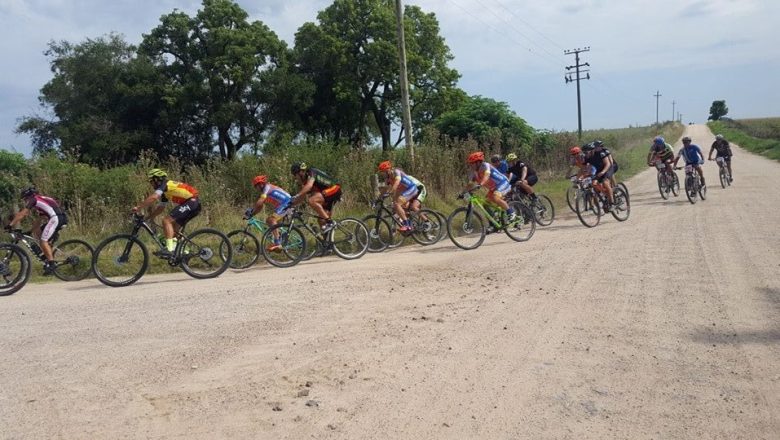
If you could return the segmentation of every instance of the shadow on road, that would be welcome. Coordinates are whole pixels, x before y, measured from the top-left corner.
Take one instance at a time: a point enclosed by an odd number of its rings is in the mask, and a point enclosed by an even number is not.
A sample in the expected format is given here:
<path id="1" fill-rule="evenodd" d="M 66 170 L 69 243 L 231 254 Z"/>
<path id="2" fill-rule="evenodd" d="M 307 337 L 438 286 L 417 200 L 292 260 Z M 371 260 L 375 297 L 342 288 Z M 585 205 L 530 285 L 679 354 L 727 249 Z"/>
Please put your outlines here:
<path id="1" fill-rule="evenodd" d="M 771 314 L 775 315 L 772 321 L 776 323 L 776 328 L 772 328 L 763 330 L 741 331 L 723 331 L 715 328 L 705 327 L 691 334 L 691 339 L 695 342 L 709 344 L 758 344 L 773 345 L 780 344 L 780 288 L 773 288 L 764 287 L 756 289 L 766 297 L 766 301 L 773 310 Z"/>

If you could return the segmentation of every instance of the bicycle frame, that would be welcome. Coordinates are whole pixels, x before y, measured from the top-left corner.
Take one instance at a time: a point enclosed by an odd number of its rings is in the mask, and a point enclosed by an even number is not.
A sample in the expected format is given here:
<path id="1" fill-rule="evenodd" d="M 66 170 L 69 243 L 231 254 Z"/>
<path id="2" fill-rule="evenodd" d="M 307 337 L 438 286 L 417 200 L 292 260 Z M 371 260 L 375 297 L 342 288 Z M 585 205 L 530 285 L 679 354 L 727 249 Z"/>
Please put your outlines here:
<path id="1" fill-rule="evenodd" d="M 165 251 L 168 249 L 156 238 L 156 234 L 154 230 L 144 218 L 142 215 L 134 214 L 133 217 L 134 225 L 131 234 L 133 237 L 138 238 L 140 231 L 144 230 L 148 233 L 152 240 L 161 251 Z M 170 265 L 175 266 L 179 264 L 182 251 L 185 245 L 189 240 L 182 234 L 183 228 L 175 233 L 175 237 L 177 240 L 177 244 L 172 257 L 168 260 Z M 132 242 L 128 242 L 124 251 L 119 259 L 120 262 L 126 262 L 129 257 L 129 254 L 132 248 Z"/>
<path id="2" fill-rule="evenodd" d="M 466 213 L 470 216 L 475 206 L 496 229 L 500 229 L 504 227 L 504 223 L 497 219 L 484 206 L 489 202 L 482 197 L 477 195 L 469 191 L 469 196 L 467 206 L 468 212 Z M 498 209 L 502 209 L 500 207 L 496 206 Z"/>

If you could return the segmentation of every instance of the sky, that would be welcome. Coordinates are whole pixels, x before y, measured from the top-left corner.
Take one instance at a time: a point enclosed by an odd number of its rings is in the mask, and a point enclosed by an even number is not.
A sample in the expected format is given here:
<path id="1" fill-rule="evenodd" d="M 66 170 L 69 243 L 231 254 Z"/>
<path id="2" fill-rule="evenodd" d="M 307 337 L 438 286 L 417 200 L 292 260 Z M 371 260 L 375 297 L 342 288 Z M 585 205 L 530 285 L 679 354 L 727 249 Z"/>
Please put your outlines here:
<path id="1" fill-rule="evenodd" d="M 706 123 L 710 104 L 717 99 L 725 99 L 732 118 L 780 116 L 780 89 L 775 82 L 780 76 L 780 51 L 773 42 L 778 35 L 774 25 L 780 14 L 780 1 L 774 0 L 505 0 L 404 0 L 404 5 L 416 5 L 437 16 L 442 34 L 455 59 L 450 63 L 461 75 L 458 85 L 470 95 L 480 95 L 504 102 L 536 129 L 577 130 L 576 84 L 564 82 L 565 67 L 575 64 L 574 55 L 566 55 L 563 51 L 587 47 L 591 50 L 581 53 L 581 62 L 589 63 L 590 79 L 581 82 L 583 129 L 612 128 L 652 124 L 656 119 L 656 101 L 660 120 L 669 120 L 681 113 L 683 122 Z M 137 43 L 158 24 L 161 16 L 177 9 L 193 16 L 201 6 L 201 0 L 0 0 L 0 148 L 31 154 L 30 138 L 13 133 L 22 115 L 48 115 L 38 102 L 39 89 L 53 77 L 44 51 L 51 40 L 77 43 L 114 32 L 123 35 L 128 42 Z M 333 2 L 328 0 L 236 0 L 254 20 L 262 21 L 292 48 L 295 31 L 305 22 L 316 21 L 317 13 Z"/>

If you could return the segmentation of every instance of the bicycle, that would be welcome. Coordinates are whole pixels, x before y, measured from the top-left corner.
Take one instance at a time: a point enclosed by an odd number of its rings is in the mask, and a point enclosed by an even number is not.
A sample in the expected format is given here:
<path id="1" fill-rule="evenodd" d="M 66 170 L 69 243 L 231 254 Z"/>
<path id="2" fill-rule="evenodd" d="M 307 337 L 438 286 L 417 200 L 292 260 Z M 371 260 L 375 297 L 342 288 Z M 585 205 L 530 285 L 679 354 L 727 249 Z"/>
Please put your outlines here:
<path id="1" fill-rule="evenodd" d="M 404 210 L 412 225 L 410 230 L 406 231 L 399 230 L 403 225 L 402 221 L 394 211 L 384 203 L 385 197 L 380 197 L 370 204 L 371 208 L 376 210 L 376 213 L 362 218 L 369 230 L 369 242 L 368 251 L 373 253 L 383 251 L 389 247 L 398 247 L 407 236 L 411 236 L 416 242 L 424 246 L 436 243 L 443 237 L 442 220 L 441 215 L 431 209 L 423 208 L 418 211 Z"/>
<path id="2" fill-rule="evenodd" d="M 487 234 L 487 228 L 486 221 L 496 232 L 503 230 L 512 240 L 520 242 L 527 241 L 533 236 L 536 225 L 533 212 L 526 206 L 518 202 L 509 202 L 509 206 L 515 210 L 516 218 L 510 222 L 506 223 L 506 211 L 501 210 L 493 211 L 486 207 L 487 200 L 473 193 L 480 187 L 475 187 L 459 195 L 457 199 L 467 199 L 467 205 L 454 210 L 447 219 L 447 229 L 448 235 L 454 244 L 458 247 L 465 250 L 475 249 L 483 243 Z"/>
<path id="3" fill-rule="evenodd" d="M 59 279 L 65 281 L 79 281 L 89 276 L 92 270 L 91 264 L 93 256 L 94 248 L 85 241 L 74 239 L 65 241 L 55 246 L 59 233 L 55 233 L 50 242 L 51 242 L 54 266 L 53 274 Z M 9 231 L 13 244 L 18 245 L 21 243 L 29 249 L 30 253 L 34 256 L 42 263 L 46 264 L 46 258 L 41 248 L 37 239 L 32 235 L 32 232 L 23 232 L 19 228 Z"/>
<path id="4" fill-rule="evenodd" d="M 31 262 L 28 254 L 20 247 L 11 243 L 0 243 L 0 296 L 9 296 L 20 290 L 29 281 L 31 274 Z"/>
<path id="5" fill-rule="evenodd" d="M 686 176 L 685 183 L 685 189 L 687 198 L 691 204 L 696 204 L 698 196 L 702 200 L 706 200 L 707 187 L 701 184 L 701 177 L 695 169 L 693 165 L 685 165 L 685 172 Z M 676 167 L 675 170 L 683 169 L 680 167 Z"/>
<path id="6" fill-rule="evenodd" d="M 279 267 L 288 267 L 293 266 L 316 255 L 324 255 L 332 251 L 341 258 L 349 260 L 362 257 L 367 251 L 369 243 L 369 234 L 368 229 L 362 221 L 354 218 L 346 218 L 339 220 L 333 220 L 335 224 L 330 230 L 324 233 L 314 227 L 306 218 L 322 220 L 319 216 L 305 212 L 302 204 L 289 209 L 279 224 L 269 227 L 262 237 L 260 247 L 263 255 L 270 264 Z M 278 250 L 268 250 L 272 244 L 278 245 Z"/>
<path id="7" fill-rule="evenodd" d="M 537 192 L 536 194 L 537 198 L 534 200 L 527 194 L 515 186 L 510 192 L 508 200 L 522 203 L 526 206 L 533 212 L 535 221 L 537 222 L 539 226 L 549 226 L 553 222 L 555 214 L 554 206 L 549 198 L 545 195 Z"/>
<path id="8" fill-rule="evenodd" d="M 676 173 L 672 170 L 667 170 L 667 164 L 661 160 L 658 160 L 653 164 L 657 170 L 657 177 L 658 187 L 660 194 L 664 200 L 668 200 L 670 191 L 676 198 L 679 194 L 679 188 L 680 190 L 679 180 Z"/>
<path id="9" fill-rule="evenodd" d="M 93 269 L 97 278 L 104 284 L 113 287 L 129 286 L 139 280 L 147 270 L 149 265 L 149 253 L 146 245 L 139 238 L 140 231 L 145 230 L 159 250 L 153 254 L 164 260 L 172 267 L 179 267 L 190 276 L 197 279 L 207 279 L 219 276 L 229 267 L 232 256 L 232 247 L 228 238 L 222 232 L 208 228 L 197 230 L 185 236 L 182 230 L 176 233 L 177 244 L 173 253 L 168 252 L 164 244 L 156 238 L 153 227 L 139 214 L 132 214 L 131 221 L 133 226 L 130 234 L 116 234 L 105 239 L 96 248 L 92 262 Z"/>
<path id="10" fill-rule="evenodd" d="M 234 269 L 245 269 L 254 265 L 257 261 L 261 254 L 260 243 L 257 237 L 250 231 L 254 229 L 261 237 L 268 229 L 268 225 L 263 221 L 253 217 L 248 219 L 245 228 L 232 231 L 227 234 L 233 249 L 233 256 L 231 260 L 230 267 Z"/>
<path id="11" fill-rule="evenodd" d="M 609 203 L 607 195 L 594 187 L 592 177 L 587 177 L 579 181 L 580 189 L 581 190 L 575 202 L 577 216 L 583 225 L 590 228 L 597 226 Z M 614 204 L 611 205 L 611 213 L 614 218 L 621 222 L 626 221 L 630 214 L 630 201 L 629 197 L 623 188 L 619 186 L 613 189 Z"/>
<path id="12" fill-rule="evenodd" d="M 724 158 L 719 156 L 715 159 L 717 164 L 719 168 L 719 177 L 721 185 L 724 190 L 727 186 L 731 186 L 731 180 L 732 182 L 731 176 Z"/>

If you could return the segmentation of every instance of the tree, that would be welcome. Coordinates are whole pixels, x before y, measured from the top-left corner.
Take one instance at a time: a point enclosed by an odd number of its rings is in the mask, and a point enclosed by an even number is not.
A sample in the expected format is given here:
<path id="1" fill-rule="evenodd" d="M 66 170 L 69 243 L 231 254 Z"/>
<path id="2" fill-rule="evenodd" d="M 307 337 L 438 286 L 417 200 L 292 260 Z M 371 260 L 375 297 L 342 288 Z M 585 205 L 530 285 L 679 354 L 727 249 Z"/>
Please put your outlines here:
<path id="1" fill-rule="evenodd" d="M 517 149 L 523 144 L 528 145 L 534 140 L 534 130 L 521 118 L 511 111 L 506 103 L 479 96 L 474 96 L 467 99 L 464 105 L 456 109 L 443 114 L 435 121 L 435 125 L 441 134 L 460 139 L 474 138 L 482 146 L 491 146 L 495 140 L 499 140 L 502 153 Z"/>
<path id="2" fill-rule="evenodd" d="M 710 115 L 707 120 L 717 121 L 728 113 L 728 108 L 727 108 L 725 100 L 715 100 L 712 104 L 709 111 Z"/>
<path id="3" fill-rule="evenodd" d="M 295 35 L 295 58 L 300 72 L 317 85 L 312 104 L 305 118 L 309 130 L 338 140 L 346 137 L 354 146 L 362 146 L 370 137 L 380 136 L 383 150 L 392 148 L 391 134 L 393 125 L 401 126 L 398 55 L 393 1 L 388 0 L 335 0 L 333 4 L 318 14 L 318 24 L 305 23 Z M 438 116 L 446 105 L 458 96 L 455 85 L 459 73 L 446 65 L 452 59 L 449 49 L 439 35 L 438 22 L 433 14 L 425 14 L 417 6 L 405 7 L 405 28 L 412 113 L 416 123 L 424 123 Z M 400 135 L 395 145 L 403 139 Z"/>

